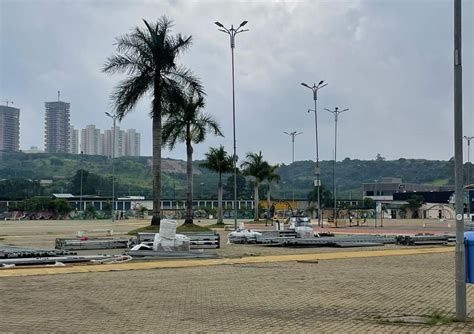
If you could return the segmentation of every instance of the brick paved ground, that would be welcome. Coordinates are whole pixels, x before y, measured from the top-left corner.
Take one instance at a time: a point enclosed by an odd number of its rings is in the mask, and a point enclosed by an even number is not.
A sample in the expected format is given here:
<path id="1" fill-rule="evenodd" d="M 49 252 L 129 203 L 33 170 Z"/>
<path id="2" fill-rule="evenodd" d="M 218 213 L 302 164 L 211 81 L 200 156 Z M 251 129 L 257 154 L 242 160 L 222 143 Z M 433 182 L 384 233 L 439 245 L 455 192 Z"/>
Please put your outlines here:
<path id="1" fill-rule="evenodd" d="M 322 261 L 318 263 L 301 263 L 295 262 L 171 269 L 6 278 L 0 279 L 0 332 L 22 332 L 81 331 L 104 332 L 145 331 L 174 333 L 185 332 L 325 332 L 474 332 L 473 323 L 436 326 L 405 324 L 386 324 L 387 317 L 402 315 L 429 315 L 435 312 L 453 313 L 453 253 Z M 473 309 L 474 288 L 468 287 L 469 310 Z"/>

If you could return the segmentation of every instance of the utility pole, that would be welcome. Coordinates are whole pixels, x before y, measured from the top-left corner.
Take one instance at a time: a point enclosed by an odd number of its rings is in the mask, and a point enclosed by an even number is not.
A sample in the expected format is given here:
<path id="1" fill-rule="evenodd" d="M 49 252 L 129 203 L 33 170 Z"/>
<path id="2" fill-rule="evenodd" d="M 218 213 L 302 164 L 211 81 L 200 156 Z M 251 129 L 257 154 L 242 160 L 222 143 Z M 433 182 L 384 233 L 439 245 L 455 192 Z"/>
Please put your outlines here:
<path id="1" fill-rule="evenodd" d="M 335 125 L 334 149 L 334 154 L 333 175 L 333 184 L 334 206 L 334 219 L 335 225 L 337 228 L 337 210 L 336 189 L 336 173 L 335 175 L 337 156 L 337 130 L 338 118 L 340 114 L 344 112 L 349 110 L 350 109 L 338 110 L 340 109 L 336 106 L 334 110 L 332 110 L 325 108 L 325 110 L 333 114 L 334 115 Z"/>
<path id="2" fill-rule="evenodd" d="M 318 138 L 317 115 L 317 94 L 318 90 L 326 86 L 327 86 L 322 79 L 316 86 L 315 82 L 312 87 L 305 83 L 301 83 L 301 85 L 312 90 L 314 103 L 315 125 L 315 135 L 316 157 L 316 170 L 315 168 L 316 179 L 314 185 L 317 189 L 318 214 L 318 225 L 323 228 L 323 223 L 321 217 L 320 189 L 321 184 L 320 179 L 319 151 L 318 144 Z M 310 108 L 307 112 L 313 111 Z"/>
<path id="3" fill-rule="evenodd" d="M 229 35 L 230 39 L 231 54 L 232 72 L 232 89 L 233 111 L 233 150 L 234 184 L 234 227 L 237 231 L 237 164 L 236 141 L 236 137 L 235 114 L 235 93 L 234 70 L 234 58 L 235 38 L 237 34 L 248 31 L 248 29 L 241 28 L 246 25 L 249 21 L 243 21 L 236 30 L 231 24 L 231 28 L 227 28 L 221 23 L 216 21 L 215 23 L 219 28 L 218 30 L 225 33 Z"/>
<path id="4" fill-rule="evenodd" d="M 289 133 L 287 132 L 282 132 L 285 134 L 290 136 L 292 141 L 292 165 L 294 162 L 294 151 L 295 137 L 298 135 L 302 134 L 304 132 L 300 132 L 294 131 Z M 294 193 L 294 189 L 292 186 L 292 200 L 294 203 L 295 199 Z"/>
<path id="5" fill-rule="evenodd" d="M 463 156 L 462 143 L 463 139 L 462 134 L 462 34 L 462 9 L 461 0 L 454 0 L 454 140 L 455 162 L 455 201 L 456 223 L 455 271 L 456 309 L 456 319 L 463 322 L 466 320 L 466 292 L 465 269 L 465 262 L 463 206 Z"/>

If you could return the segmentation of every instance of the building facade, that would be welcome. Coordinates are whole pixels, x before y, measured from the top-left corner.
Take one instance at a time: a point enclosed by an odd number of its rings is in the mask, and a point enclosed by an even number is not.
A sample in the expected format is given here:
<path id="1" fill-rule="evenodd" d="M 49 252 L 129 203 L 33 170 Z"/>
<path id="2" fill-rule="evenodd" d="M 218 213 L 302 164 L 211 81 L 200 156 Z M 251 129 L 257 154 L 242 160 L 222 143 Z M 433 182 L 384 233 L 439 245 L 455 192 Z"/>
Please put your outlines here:
<path id="1" fill-rule="evenodd" d="M 5 151 L 12 152 L 19 151 L 19 129 L 20 125 L 19 119 L 20 109 L 8 106 L 0 106 L 0 151 Z"/>
<path id="2" fill-rule="evenodd" d="M 99 155 L 102 150 L 100 146 L 100 129 L 98 129 L 93 125 L 87 125 L 86 128 L 81 130 L 81 152 L 88 155 Z"/>
<path id="3" fill-rule="evenodd" d="M 69 149 L 69 153 L 74 154 L 78 154 L 79 152 L 79 130 L 74 128 L 72 125 L 70 128 L 70 134 Z"/>
<path id="4" fill-rule="evenodd" d="M 140 133 L 137 133 L 135 129 L 129 129 L 126 131 L 125 138 L 125 155 L 128 156 L 140 156 Z"/>
<path id="5" fill-rule="evenodd" d="M 45 152 L 50 153 L 68 153 L 70 149 L 70 104 L 62 101 L 57 101 L 53 102 L 45 102 Z"/>

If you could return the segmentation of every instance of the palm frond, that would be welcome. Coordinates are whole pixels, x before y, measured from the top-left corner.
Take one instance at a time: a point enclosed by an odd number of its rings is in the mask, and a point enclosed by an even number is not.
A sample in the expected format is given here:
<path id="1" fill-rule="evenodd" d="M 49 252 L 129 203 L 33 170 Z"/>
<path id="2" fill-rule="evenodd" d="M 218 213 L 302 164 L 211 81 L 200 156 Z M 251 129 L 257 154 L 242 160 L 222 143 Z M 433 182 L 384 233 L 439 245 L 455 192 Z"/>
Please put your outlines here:
<path id="1" fill-rule="evenodd" d="M 149 90 L 153 83 L 152 77 L 147 73 L 142 73 L 142 74 L 135 76 L 130 77 L 121 81 L 114 91 L 112 95 L 112 100 L 115 102 L 114 106 L 117 114 L 120 120 L 132 109 L 134 108 L 140 98 Z"/>

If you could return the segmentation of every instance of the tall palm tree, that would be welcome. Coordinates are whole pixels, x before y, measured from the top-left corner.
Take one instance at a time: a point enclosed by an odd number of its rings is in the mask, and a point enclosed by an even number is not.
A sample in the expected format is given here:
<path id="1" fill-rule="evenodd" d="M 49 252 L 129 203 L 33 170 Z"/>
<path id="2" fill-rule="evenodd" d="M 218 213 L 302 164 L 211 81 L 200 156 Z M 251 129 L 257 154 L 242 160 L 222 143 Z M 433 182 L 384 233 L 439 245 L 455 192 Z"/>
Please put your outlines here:
<path id="1" fill-rule="evenodd" d="M 206 158 L 205 162 L 201 163 L 201 166 L 217 173 L 218 173 L 218 211 L 217 224 L 223 224 L 223 208 L 222 206 L 223 192 L 222 173 L 229 173 L 233 171 L 233 162 L 232 157 L 228 155 L 223 146 L 222 145 L 218 148 L 211 147 L 207 153 L 205 154 Z"/>
<path id="2" fill-rule="evenodd" d="M 163 140 L 172 150 L 178 142 L 185 142 L 187 155 L 187 186 L 186 215 L 185 224 L 193 224 L 193 218 L 192 203 L 193 199 L 193 183 L 192 160 L 193 149 L 192 144 L 197 144 L 204 141 L 208 132 L 212 132 L 214 135 L 223 136 L 220 128 L 216 120 L 210 115 L 203 112 L 205 105 L 203 96 L 198 94 L 191 90 L 188 93 L 185 99 L 175 112 L 168 114 L 164 123 L 162 133 Z"/>
<path id="3" fill-rule="evenodd" d="M 262 152 L 257 153 L 247 153 L 245 161 L 241 165 L 244 175 L 251 176 L 254 178 L 254 220 L 257 221 L 259 220 L 259 212 L 258 208 L 259 204 L 259 188 L 260 184 L 266 177 L 267 171 L 270 165 L 263 158 Z"/>
<path id="4" fill-rule="evenodd" d="M 271 202 L 271 187 L 273 182 L 279 183 L 280 179 L 280 175 L 276 174 L 276 169 L 280 166 L 276 165 L 268 165 L 267 172 L 266 170 L 265 176 L 265 180 L 266 180 L 268 184 L 267 199 L 267 204 L 268 210 L 270 210 Z"/>
<path id="5" fill-rule="evenodd" d="M 117 53 L 107 59 L 102 71 L 109 74 L 122 73 L 127 74 L 127 78 L 121 81 L 115 88 L 111 97 L 114 103 L 115 112 L 120 120 L 135 107 L 139 100 L 148 93 L 152 96 L 152 103 L 150 115 L 152 119 L 153 156 L 152 162 L 153 172 L 153 216 L 151 225 L 160 225 L 161 193 L 161 138 L 162 116 L 164 112 L 171 112 L 174 106 L 182 100 L 184 89 L 191 87 L 200 94 L 204 94 L 200 81 L 186 68 L 176 63 L 177 56 L 191 46 L 191 36 L 184 36 L 180 34 L 172 35 L 170 31 L 173 24 L 166 16 L 162 16 L 156 23 L 150 23 L 143 19 L 145 28 L 136 27 L 128 34 L 118 37 L 115 44 Z"/>

